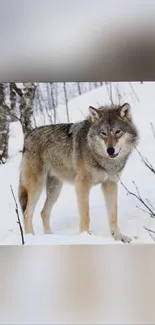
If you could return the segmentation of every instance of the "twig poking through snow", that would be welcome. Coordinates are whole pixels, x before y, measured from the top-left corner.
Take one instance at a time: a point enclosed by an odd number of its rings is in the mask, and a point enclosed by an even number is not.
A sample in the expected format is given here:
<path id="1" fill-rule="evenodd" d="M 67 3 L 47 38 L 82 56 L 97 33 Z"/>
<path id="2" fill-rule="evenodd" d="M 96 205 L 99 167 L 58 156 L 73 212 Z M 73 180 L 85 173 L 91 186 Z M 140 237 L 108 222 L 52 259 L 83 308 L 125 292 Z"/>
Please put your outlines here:
<path id="1" fill-rule="evenodd" d="M 150 201 L 151 200 L 146 199 L 146 200 L 152 209 L 154 210 L 154 208 Z"/>
<path id="2" fill-rule="evenodd" d="M 133 183 L 136 189 L 137 193 L 137 194 L 132 192 L 129 190 L 128 189 L 122 182 L 120 179 L 121 186 L 122 185 L 127 192 L 127 194 L 131 195 L 137 198 L 146 208 L 149 212 L 150 216 L 153 218 L 155 218 L 155 210 L 152 206 L 152 209 L 150 208 L 142 198 L 141 196 L 138 188 L 134 181 L 133 182 Z M 148 211 L 142 210 L 146 212 Z M 137 208 L 139 208 L 138 206 Z"/>
<path id="3" fill-rule="evenodd" d="M 23 246 L 25 244 L 23 231 L 20 220 L 19 216 L 18 207 L 14 193 L 11 184 L 10 186 L 11 190 L 15 203 L 16 208 L 15 209 L 17 216 L 17 221 L 18 219 L 17 223 L 19 224 L 20 233 L 21 233 L 22 242 Z"/>
<path id="4" fill-rule="evenodd" d="M 143 163 L 144 163 L 147 168 L 149 168 L 155 175 L 155 170 L 151 163 L 149 162 L 147 158 L 143 157 L 139 150 L 136 148 L 135 148 L 141 158 Z"/>
<path id="5" fill-rule="evenodd" d="M 137 206 L 135 207 L 142 211 L 150 215 L 150 212 L 146 211 L 147 210 L 140 208 L 142 207 Z"/>
<path id="6" fill-rule="evenodd" d="M 143 163 L 144 163 L 146 167 L 150 169 L 150 171 L 154 173 L 155 175 L 155 169 L 152 165 L 147 158 L 143 157 L 143 156 L 137 148 L 138 147 L 135 148 L 137 152 L 141 158 Z M 153 125 L 151 121 L 150 123 L 152 130 L 152 132 L 155 139 L 155 130 Z"/>
<path id="7" fill-rule="evenodd" d="M 155 233 L 155 231 L 151 230 L 151 229 L 144 227 L 144 229 L 148 232 L 150 236 L 153 240 L 155 243 L 155 237 L 151 234 L 154 233 Z"/>
<path id="8" fill-rule="evenodd" d="M 144 229 L 155 234 L 155 231 L 148 228 L 144 226 Z"/>

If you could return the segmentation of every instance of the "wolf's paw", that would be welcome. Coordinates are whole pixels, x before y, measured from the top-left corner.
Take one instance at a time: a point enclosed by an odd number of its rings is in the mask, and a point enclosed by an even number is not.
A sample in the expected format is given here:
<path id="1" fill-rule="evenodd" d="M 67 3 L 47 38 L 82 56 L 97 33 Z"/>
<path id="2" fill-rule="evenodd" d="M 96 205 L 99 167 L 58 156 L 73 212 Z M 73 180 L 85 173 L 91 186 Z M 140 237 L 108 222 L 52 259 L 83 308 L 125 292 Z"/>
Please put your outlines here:
<path id="1" fill-rule="evenodd" d="M 78 232 L 83 233 L 84 232 L 90 235 L 92 235 L 92 231 L 87 229 L 80 229 L 80 231 Z"/>
<path id="2" fill-rule="evenodd" d="M 118 241 L 118 240 L 123 242 L 124 243 L 130 243 L 132 239 L 129 237 L 124 235 L 120 232 L 119 231 L 115 231 L 112 235 L 114 238 L 114 239 Z"/>
<path id="3" fill-rule="evenodd" d="M 125 243 L 130 243 L 132 239 L 130 237 L 123 235 L 121 235 L 121 241 Z"/>
<path id="4" fill-rule="evenodd" d="M 92 232 L 89 230 L 85 230 L 80 232 L 81 233 L 85 233 L 89 235 L 92 235 Z"/>

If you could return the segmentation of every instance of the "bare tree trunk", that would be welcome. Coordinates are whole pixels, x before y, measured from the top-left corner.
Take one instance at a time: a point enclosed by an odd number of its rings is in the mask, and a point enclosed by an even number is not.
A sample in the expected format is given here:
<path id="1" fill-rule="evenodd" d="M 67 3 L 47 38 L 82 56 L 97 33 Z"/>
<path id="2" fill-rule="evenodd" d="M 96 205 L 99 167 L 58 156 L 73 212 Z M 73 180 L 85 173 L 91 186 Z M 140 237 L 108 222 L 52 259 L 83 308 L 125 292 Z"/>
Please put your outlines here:
<path id="1" fill-rule="evenodd" d="M 22 127 L 24 135 L 30 131 L 31 129 L 32 131 L 32 120 L 31 120 L 33 113 L 33 102 L 35 94 L 36 86 L 32 83 L 23 83 L 23 87 L 22 88 L 18 86 L 18 83 L 12 83 L 12 86 L 17 95 L 18 93 L 20 103 L 19 104 L 19 113 L 20 117 L 19 117 Z"/>
<path id="2" fill-rule="evenodd" d="M 52 122 L 52 118 L 50 114 L 49 115 L 50 100 L 49 95 L 48 98 L 48 106 L 47 103 L 45 101 L 42 91 L 42 89 L 41 89 L 39 84 L 38 83 L 37 90 L 38 99 L 39 107 L 39 112 L 40 110 L 43 116 L 44 122 L 44 126 L 46 123 L 46 117 L 44 111 L 46 110 L 47 115 L 50 121 L 51 124 Z M 48 88 L 48 83 L 47 86 Z M 48 93 L 46 94 L 48 95 Z"/>
<path id="3" fill-rule="evenodd" d="M 92 85 L 90 81 L 89 83 L 89 89 L 91 92 L 92 89 Z"/>
<path id="4" fill-rule="evenodd" d="M 110 91 L 109 89 L 111 103 L 113 106 L 113 97 L 112 88 L 112 84 L 111 81 L 109 85 Z"/>
<path id="5" fill-rule="evenodd" d="M 51 92 L 52 106 L 53 111 L 54 115 L 54 123 L 56 123 L 56 103 L 57 93 L 54 94 L 54 83 L 51 83 Z"/>
<path id="6" fill-rule="evenodd" d="M 119 84 L 115 87 L 116 91 L 118 100 L 118 105 L 120 106 L 122 102 L 122 97 L 121 92 L 119 88 Z"/>
<path id="7" fill-rule="evenodd" d="M 45 126 L 45 120 L 44 107 L 44 103 L 43 101 L 41 92 L 39 83 L 38 82 L 36 89 L 36 91 L 37 105 L 39 109 L 39 113 L 41 113 L 43 117 L 43 123 Z"/>
<path id="8" fill-rule="evenodd" d="M 111 82 L 107 83 L 109 82 L 105 82 L 109 96 L 110 102 L 111 100 L 111 105 L 115 104 L 113 102 L 113 98 L 112 87 L 112 83 Z M 109 88 L 108 86 L 109 83 Z"/>
<path id="9" fill-rule="evenodd" d="M 16 106 L 16 102 L 17 98 L 16 97 L 16 93 L 14 89 L 14 83 L 11 82 L 9 85 L 10 91 L 10 109 L 13 114 L 13 116 L 11 116 L 11 120 L 12 122 L 16 121 L 16 119 L 14 115 L 15 113 Z"/>
<path id="10" fill-rule="evenodd" d="M 81 89 L 80 82 L 77 82 L 77 84 L 78 94 L 81 95 L 82 94 Z"/>
<path id="11" fill-rule="evenodd" d="M 58 105 L 58 85 L 60 84 L 56 83 L 55 84 L 55 88 L 54 86 L 55 90 L 55 107 L 59 106 Z"/>
<path id="12" fill-rule="evenodd" d="M 65 101 L 66 107 L 67 121 L 69 124 L 69 116 L 68 103 L 67 90 L 66 86 L 66 82 L 64 82 L 63 85 L 64 91 Z"/>
<path id="13" fill-rule="evenodd" d="M 50 86 L 48 82 L 46 85 L 47 93 L 48 103 L 47 114 L 49 118 L 51 125 L 53 122 L 53 121 L 51 113 L 51 105 L 52 107 L 51 101 L 51 97 Z"/>
<path id="14" fill-rule="evenodd" d="M 8 157 L 8 149 L 9 131 L 9 121 L 7 113 L 5 109 L 5 97 L 4 84 L 2 83 L 0 83 L 0 163 L 5 163 Z"/>
<path id="15" fill-rule="evenodd" d="M 94 82 L 94 88 L 97 88 L 98 87 L 98 83 L 96 82 Z"/>

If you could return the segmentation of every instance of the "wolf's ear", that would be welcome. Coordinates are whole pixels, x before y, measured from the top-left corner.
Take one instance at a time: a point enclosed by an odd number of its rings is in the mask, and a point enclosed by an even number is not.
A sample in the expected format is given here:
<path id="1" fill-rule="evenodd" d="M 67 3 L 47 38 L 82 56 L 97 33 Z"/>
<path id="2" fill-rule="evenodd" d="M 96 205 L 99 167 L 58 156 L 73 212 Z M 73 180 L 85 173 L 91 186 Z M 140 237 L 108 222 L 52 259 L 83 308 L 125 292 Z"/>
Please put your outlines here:
<path id="1" fill-rule="evenodd" d="M 100 118 L 99 110 L 91 106 L 89 106 L 89 110 L 92 122 L 94 122 Z"/>
<path id="2" fill-rule="evenodd" d="M 130 122 L 132 120 L 131 109 L 131 108 L 130 104 L 126 103 L 124 103 L 120 108 L 120 112 L 119 110 L 121 118 L 126 119 L 128 119 Z"/>

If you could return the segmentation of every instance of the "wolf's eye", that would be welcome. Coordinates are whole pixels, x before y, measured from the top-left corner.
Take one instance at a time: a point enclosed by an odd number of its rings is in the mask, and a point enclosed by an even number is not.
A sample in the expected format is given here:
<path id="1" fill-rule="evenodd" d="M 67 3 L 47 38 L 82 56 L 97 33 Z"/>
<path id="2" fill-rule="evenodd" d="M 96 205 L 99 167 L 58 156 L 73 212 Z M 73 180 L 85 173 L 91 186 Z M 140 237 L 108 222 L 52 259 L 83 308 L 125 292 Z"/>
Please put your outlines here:
<path id="1" fill-rule="evenodd" d="M 104 131 L 100 131 L 100 132 L 105 138 L 107 136 L 105 132 Z"/>
<path id="2" fill-rule="evenodd" d="M 114 133 L 117 135 L 121 134 L 122 131 L 119 129 Z"/>

